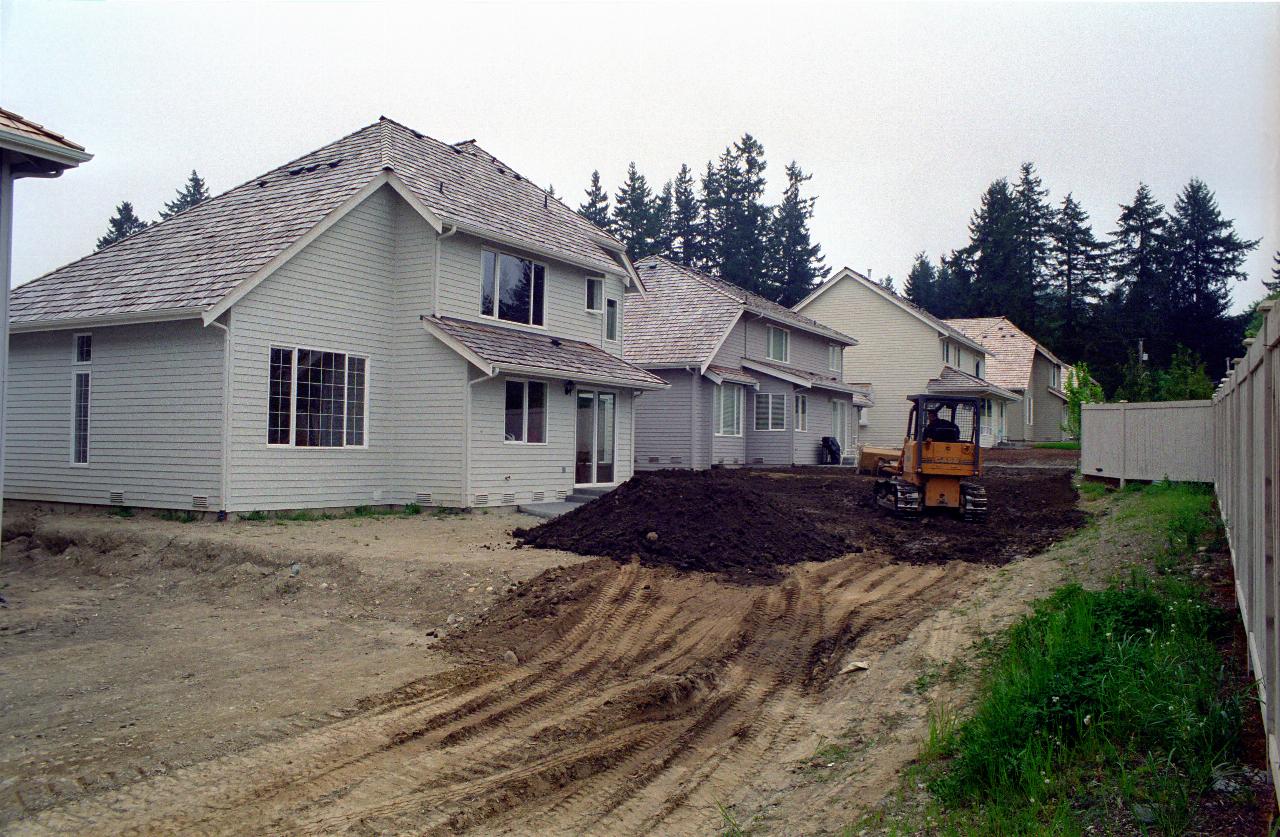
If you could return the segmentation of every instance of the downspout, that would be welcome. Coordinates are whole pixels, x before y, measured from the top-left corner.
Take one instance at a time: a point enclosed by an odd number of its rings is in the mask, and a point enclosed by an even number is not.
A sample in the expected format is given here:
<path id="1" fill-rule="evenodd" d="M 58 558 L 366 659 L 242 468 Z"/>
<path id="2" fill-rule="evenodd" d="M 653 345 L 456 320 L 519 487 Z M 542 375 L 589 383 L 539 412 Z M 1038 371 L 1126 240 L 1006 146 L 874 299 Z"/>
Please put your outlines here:
<path id="1" fill-rule="evenodd" d="M 464 445 L 463 480 L 463 492 L 462 503 L 464 507 L 470 507 L 472 493 L 471 470 L 472 405 L 473 389 L 476 384 L 495 378 L 500 373 L 491 366 L 489 373 L 468 381 L 464 401 L 464 418 L 463 441 Z"/>
<path id="2" fill-rule="evenodd" d="M 438 316 L 438 295 L 441 248 L 440 242 L 444 239 L 453 236 L 457 231 L 457 224 L 450 225 L 448 232 L 437 234 L 436 238 L 434 251 L 434 261 L 432 281 L 432 301 L 431 312 L 433 317 Z"/>
<path id="3" fill-rule="evenodd" d="M 214 320 L 209 324 L 224 331 L 223 406 L 223 428 L 221 444 L 222 452 L 221 483 L 220 489 L 221 497 L 221 512 L 225 515 L 230 504 L 228 496 L 229 476 L 229 445 L 231 414 L 232 360 L 231 331 L 229 326 Z"/>
<path id="4" fill-rule="evenodd" d="M 691 377 L 690 446 L 690 470 L 697 470 L 696 459 L 697 422 L 698 410 L 700 405 L 701 387 L 701 372 L 690 366 L 686 366 L 685 371 L 689 373 Z"/>

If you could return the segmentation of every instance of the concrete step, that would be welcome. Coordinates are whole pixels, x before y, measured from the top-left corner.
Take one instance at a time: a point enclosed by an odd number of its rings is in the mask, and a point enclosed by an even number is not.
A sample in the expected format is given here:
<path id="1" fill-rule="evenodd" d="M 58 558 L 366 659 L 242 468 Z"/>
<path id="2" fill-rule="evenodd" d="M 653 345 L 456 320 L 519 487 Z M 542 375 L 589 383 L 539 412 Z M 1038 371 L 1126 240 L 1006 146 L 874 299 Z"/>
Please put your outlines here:
<path id="1" fill-rule="evenodd" d="M 580 496 L 594 499 L 609 493 L 614 489 L 610 486 L 602 487 L 575 487 L 572 496 Z"/>
<path id="2" fill-rule="evenodd" d="M 519 512 L 543 519 L 553 519 L 582 505 L 583 503 L 563 501 L 522 505 L 516 506 Z"/>

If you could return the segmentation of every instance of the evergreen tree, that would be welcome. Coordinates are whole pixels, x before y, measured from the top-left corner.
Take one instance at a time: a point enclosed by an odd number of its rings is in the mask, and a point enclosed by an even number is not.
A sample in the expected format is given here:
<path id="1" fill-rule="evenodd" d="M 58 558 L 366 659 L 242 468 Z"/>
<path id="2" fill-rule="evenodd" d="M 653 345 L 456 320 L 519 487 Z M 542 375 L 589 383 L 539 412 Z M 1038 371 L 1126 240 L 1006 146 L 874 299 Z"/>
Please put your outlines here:
<path id="1" fill-rule="evenodd" d="M 771 249 L 774 263 L 770 271 L 769 296 L 781 304 L 789 307 L 799 302 L 831 271 L 825 264 L 820 245 L 812 242 L 809 224 L 813 216 L 815 197 L 803 197 L 800 190 L 810 178 L 794 160 L 785 169 L 788 181 L 781 203 L 773 214 L 770 232 Z"/>
<path id="2" fill-rule="evenodd" d="M 671 258 L 679 263 L 691 266 L 700 266 L 703 262 L 703 250 L 700 226 L 701 218 L 701 207 L 694 188 L 694 180 L 688 166 L 682 164 L 673 185 L 673 202 L 670 219 Z"/>
<path id="3" fill-rule="evenodd" d="M 1167 286 L 1169 253 L 1165 233 L 1166 222 L 1163 205 L 1156 201 L 1145 184 L 1140 184 L 1132 202 L 1121 206 L 1117 229 L 1112 233 L 1112 276 L 1121 295 L 1121 311 L 1127 338 L 1145 337 L 1151 354 L 1161 363 L 1171 355 L 1173 346 L 1165 340 L 1162 314 L 1169 291 Z"/>
<path id="4" fill-rule="evenodd" d="M 1162 325 L 1170 339 L 1180 342 L 1220 372 L 1224 369 L 1224 357 L 1237 352 L 1243 328 L 1242 318 L 1229 315 L 1231 300 L 1230 281 L 1246 279 L 1243 265 L 1247 257 L 1259 244 L 1259 240 L 1244 240 L 1234 231 L 1234 221 L 1223 218 L 1212 191 L 1200 179 L 1192 178 L 1178 197 L 1168 221 L 1166 235 L 1169 248 L 1169 295 Z"/>
<path id="5" fill-rule="evenodd" d="M 1091 228 L 1088 215 L 1069 193 L 1064 199 L 1049 230 L 1050 290 L 1052 295 L 1053 327 L 1056 337 L 1052 342 L 1054 349 L 1070 357 L 1081 357 L 1083 348 L 1088 341 L 1085 325 L 1092 319 L 1100 299 L 1105 278 L 1105 246 L 1097 241 Z"/>
<path id="6" fill-rule="evenodd" d="M 1047 282 L 1050 240 L 1049 235 L 1054 219 L 1054 213 L 1047 200 L 1048 190 L 1044 188 L 1032 162 L 1024 162 L 1020 168 L 1019 180 L 1014 189 L 1014 199 L 1016 210 L 1015 240 L 1017 249 L 1016 272 L 1007 282 L 1014 295 L 1009 301 L 1012 305 L 1012 319 L 1017 324 L 1019 317 L 1025 328 L 1038 333 L 1039 309 L 1047 287 Z"/>
<path id="7" fill-rule="evenodd" d="M 936 286 L 938 282 L 937 272 L 925 252 L 921 251 L 917 254 L 908 274 L 904 290 L 906 298 L 914 304 L 929 311 L 935 302 Z"/>
<path id="8" fill-rule="evenodd" d="M 669 180 L 664 185 L 661 191 L 654 201 L 651 211 L 654 220 L 653 227 L 655 231 L 654 252 L 669 258 L 671 257 L 674 245 L 674 231 L 673 216 L 674 210 L 673 183 Z"/>
<path id="9" fill-rule="evenodd" d="M 1280 291 L 1280 250 L 1277 250 L 1273 258 L 1274 266 L 1271 273 L 1272 278 L 1271 281 L 1263 280 L 1264 285 L 1271 294 Z"/>
<path id="10" fill-rule="evenodd" d="M 175 199 L 166 203 L 164 208 L 160 213 L 161 220 L 166 220 L 208 199 L 210 194 L 203 180 L 193 168 L 187 183 L 177 193 Z"/>
<path id="11" fill-rule="evenodd" d="M 108 232 L 97 240 L 97 249 L 100 250 L 143 230 L 148 226 L 147 222 L 141 220 L 135 213 L 131 202 L 125 201 L 117 206 L 116 213 L 109 221 Z"/>
<path id="12" fill-rule="evenodd" d="M 896 295 L 896 282 L 892 275 L 886 274 L 886 276 L 879 281 L 880 286 Z"/>
<path id="13" fill-rule="evenodd" d="M 722 238 L 725 222 L 725 200 L 719 173 L 713 162 L 709 160 L 701 179 L 702 203 L 702 211 L 698 226 L 698 260 L 694 262 L 695 266 L 713 275 L 720 275 L 719 257 L 722 250 Z"/>
<path id="14" fill-rule="evenodd" d="M 936 316 L 944 318 L 974 316 L 978 310 L 973 303 L 975 278 L 977 274 L 976 261 L 972 253 L 967 249 L 954 251 L 948 256 L 940 259 L 930 312 Z"/>
<path id="15" fill-rule="evenodd" d="M 949 301 L 954 310 L 947 316 L 1006 316 L 1020 327 L 1029 328 L 1032 306 L 1018 280 L 1025 263 L 1020 231 L 1022 221 L 1018 198 L 1007 179 L 1002 178 L 992 182 L 983 195 L 970 223 L 970 243 L 962 252 L 971 271 L 966 278 L 967 289 L 961 293 L 961 285 L 953 282 Z"/>
<path id="16" fill-rule="evenodd" d="M 1154 374 L 1154 400 L 1163 401 L 1199 400 L 1212 398 L 1214 386 L 1207 373 L 1204 362 L 1192 351 L 1180 344 L 1174 351 L 1168 369 Z"/>
<path id="17" fill-rule="evenodd" d="M 611 231 L 611 215 L 608 195 L 602 187 L 599 170 L 592 171 L 590 186 L 585 190 L 586 198 L 578 209 L 578 213 L 599 228 L 606 231 Z"/>
<path id="18" fill-rule="evenodd" d="M 763 146 L 748 133 L 724 151 L 716 167 L 711 190 L 704 183 L 704 199 L 707 203 L 710 228 L 714 250 L 708 255 L 716 261 L 721 278 L 748 290 L 769 296 L 770 289 L 780 292 L 781 288 L 769 288 L 771 275 L 780 272 L 769 251 L 770 208 L 763 202 L 766 165 Z"/>
<path id="19" fill-rule="evenodd" d="M 662 219 L 656 216 L 656 205 L 653 194 L 644 175 L 640 174 L 634 162 L 629 165 L 626 180 L 615 196 L 613 212 L 613 232 L 625 246 L 629 257 L 634 260 L 656 253 L 657 239 L 661 236 Z"/>

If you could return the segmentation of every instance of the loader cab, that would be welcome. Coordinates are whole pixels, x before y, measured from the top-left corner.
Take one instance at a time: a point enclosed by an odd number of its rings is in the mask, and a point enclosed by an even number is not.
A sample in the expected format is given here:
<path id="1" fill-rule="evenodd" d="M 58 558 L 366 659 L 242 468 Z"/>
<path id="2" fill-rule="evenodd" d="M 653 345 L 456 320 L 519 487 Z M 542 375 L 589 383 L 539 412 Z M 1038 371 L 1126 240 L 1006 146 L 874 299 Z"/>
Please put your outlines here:
<path id="1" fill-rule="evenodd" d="M 957 396 L 915 395 L 908 398 L 912 405 L 908 420 L 907 434 L 903 447 L 903 476 L 915 482 L 914 477 L 926 475 L 964 477 L 979 475 L 980 469 L 981 400 L 977 398 Z"/>

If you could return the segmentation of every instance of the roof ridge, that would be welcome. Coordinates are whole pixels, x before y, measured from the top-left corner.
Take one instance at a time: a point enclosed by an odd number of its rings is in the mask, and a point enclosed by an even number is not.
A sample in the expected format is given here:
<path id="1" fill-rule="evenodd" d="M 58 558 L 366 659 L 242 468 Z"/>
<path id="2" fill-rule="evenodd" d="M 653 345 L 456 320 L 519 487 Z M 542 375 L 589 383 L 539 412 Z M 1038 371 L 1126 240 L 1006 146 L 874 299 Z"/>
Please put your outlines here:
<path id="1" fill-rule="evenodd" d="M 212 204 L 239 190 L 280 170 L 286 170 L 299 161 L 352 138 L 380 124 L 375 122 L 351 132 L 338 139 L 321 146 L 225 190 L 186 210 L 148 224 L 146 228 L 72 260 L 13 288 L 14 291 L 27 288 L 65 269 L 110 250 L 126 242 L 136 242 L 163 225 L 179 218 L 191 218 L 191 212 L 199 210 L 203 207 L 207 210 Z"/>

